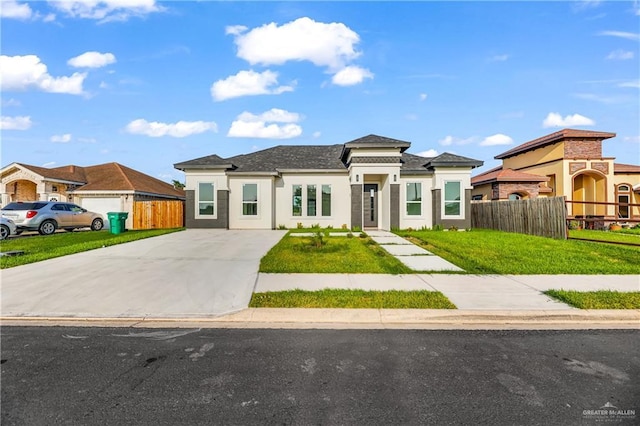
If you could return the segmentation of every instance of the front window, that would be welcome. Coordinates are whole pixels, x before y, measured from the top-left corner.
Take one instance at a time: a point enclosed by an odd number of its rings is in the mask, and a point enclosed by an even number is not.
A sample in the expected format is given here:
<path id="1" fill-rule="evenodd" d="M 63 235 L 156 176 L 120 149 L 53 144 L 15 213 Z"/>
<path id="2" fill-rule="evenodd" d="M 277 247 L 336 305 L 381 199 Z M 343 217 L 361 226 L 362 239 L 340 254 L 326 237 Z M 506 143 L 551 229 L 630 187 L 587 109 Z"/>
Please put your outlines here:
<path id="1" fill-rule="evenodd" d="M 630 219 L 631 210 L 629 205 L 631 198 L 631 189 L 629 185 L 623 184 L 625 185 L 617 185 L 617 217 L 620 219 Z"/>
<path id="2" fill-rule="evenodd" d="M 302 185 L 293 185 L 292 208 L 292 216 L 302 216 Z"/>
<path id="3" fill-rule="evenodd" d="M 317 196 L 316 185 L 307 185 L 307 216 L 316 216 Z"/>
<path id="4" fill-rule="evenodd" d="M 444 185 L 444 216 L 461 216 L 461 182 L 457 181 L 447 181 Z"/>
<path id="5" fill-rule="evenodd" d="M 406 211 L 407 215 L 412 216 L 417 216 L 421 215 L 421 183 L 406 183 Z"/>
<path id="6" fill-rule="evenodd" d="M 331 185 L 322 185 L 322 216 L 331 216 Z"/>
<path id="7" fill-rule="evenodd" d="M 257 184 L 253 183 L 254 184 L 243 184 L 243 216 L 256 216 L 258 213 L 258 197 Z"/>
<path id="8" fill-rule="evenodd" d="M 214 184 L 209 182 L 200 182 L 198 185 L 198 212 L 200 216 L 214 216 L 215 208 Z"/>

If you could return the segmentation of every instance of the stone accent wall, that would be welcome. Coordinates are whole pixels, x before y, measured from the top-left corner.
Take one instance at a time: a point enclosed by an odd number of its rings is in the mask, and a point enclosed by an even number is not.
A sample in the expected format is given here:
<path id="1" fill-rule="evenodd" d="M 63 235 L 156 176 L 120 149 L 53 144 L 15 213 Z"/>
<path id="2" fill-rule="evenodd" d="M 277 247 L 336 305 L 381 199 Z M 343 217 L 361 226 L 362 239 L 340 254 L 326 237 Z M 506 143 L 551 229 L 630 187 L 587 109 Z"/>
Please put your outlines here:
<path id="1" fill-rule="evenodd" d="M 564 158 L 576 158 L 585 159 L 602 158 L 602 140 L 564 140 Z"/>
<path id="2" fill-rule="evenodd" d="M 196 205 L 195 200 L 195 190 L 186 190 L 185 215 L 185 226 L 188 228 L 217 228 L 228 229 L 229 220 L 229 192 L 226 190 L 218 190 L 216 202 L 217 204 L 217 219 L 196 219 L 195 216 Z"/>
<path id="3" fill-rule="evenodd" d="M 390 225 L 392 229 L 399 228 L 400 224 L 400 184 L 390 184 Z"/>
<path id="4" fill-rule="evenodd" d="M 508 199 L 510 194 L 515 193 L 531 198 L 537 198 L 539 195 L 539 184 L 536 182 L 532 183 L 504 182 L 499 182 L 498 185 L 498 197 L 493 199 Z"/>
<path id="5" fill-rule="evenodd" d="M 591 164 L 591 168 L 595 170 L 599 171 L 606 175 L 609 174 L 609 163 L 605 162 L 592 162 Z"/>
<path id="6" fill-rule="evenodd" d="M 362 228 L 362 198 L 363 188 L 362 184 L 351 184 L 351 228 L 357 227 Z"/>
<path id="7" fill-rule="evenodd" d="M 572 174 L 584 169 L 587 167 L 586 162 L 570 162 L 569 165 L 569 173 Z"/>
<path id="8" fill-rule="evenodd" d="M 7 184 L 6 189 L 10 196 L 10 201 L 32 201 L 39 200 L 39 195 L 37 192 L 37 185 L 33 182 L 25 180 L 19 180 Z"/>

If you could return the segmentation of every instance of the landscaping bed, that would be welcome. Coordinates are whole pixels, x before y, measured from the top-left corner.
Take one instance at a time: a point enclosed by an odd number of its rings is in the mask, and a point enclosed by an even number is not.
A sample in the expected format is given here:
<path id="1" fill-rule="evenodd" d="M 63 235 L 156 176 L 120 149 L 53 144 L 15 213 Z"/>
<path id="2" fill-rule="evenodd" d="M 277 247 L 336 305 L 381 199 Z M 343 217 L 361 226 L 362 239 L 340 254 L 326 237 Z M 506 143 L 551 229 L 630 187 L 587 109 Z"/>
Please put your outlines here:
<path id="1" fill-rule="evenodd" d="M 406 237 L 435 254 L 451 262 L 472 274 L 640 274 L 640 247 L 612 245 L 576 240 L 562 240 L 482 229 L 474 229 L 466 232 L 444 231 L 395 231 L 398 235 Z"/>
<path id="2" fill-rule="evenodd" d="M 622 292 L 605 290 L 601 291 L 581 292 L 576 291 L 554 290 L 544 292 L 549 296 L 575 307 L 582 309 L 640 309 L 640 292 Z"/>
<path id="3" fill-rule="evenodd" d="M 249 306 L 267 308 L 359 308 L 382 309 L 457 309 L 441 292 L 420 290 L 416 291 L 372 291 L 358 290 L 326 289 L 318 291 L 310 291 L 296 290 L 260 293 L 254 293 Z"/>
<path id="4" fill-rule="evenodd" d="M 134 230 L 115 235 L 107 231 L 88 231 L 64 233 L 57 233 L 53 235 L 14 238 L 0 242 L 0 251 L 4 252 L 13 251 L 23 251 L 25 254 L 14 256 L 0 256 L 0 268 L 8 268 L 90 250 L 170 233 L 182 230 L 182 227 L 172 229 Z"/>

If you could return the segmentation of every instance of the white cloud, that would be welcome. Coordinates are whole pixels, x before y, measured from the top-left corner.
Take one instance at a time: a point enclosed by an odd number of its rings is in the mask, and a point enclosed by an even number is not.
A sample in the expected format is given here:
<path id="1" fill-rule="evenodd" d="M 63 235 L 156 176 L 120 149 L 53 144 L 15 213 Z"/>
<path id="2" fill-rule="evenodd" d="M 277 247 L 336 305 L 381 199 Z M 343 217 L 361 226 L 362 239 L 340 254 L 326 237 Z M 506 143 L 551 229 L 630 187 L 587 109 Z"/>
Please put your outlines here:
<path id="1" fill-rule="evenodd" d="M 501 134 L 494 134 L 496 135 L 489 136 L 482 140 L 479 145 L 483 146 L 509 145 L 513 143 L 513 139 L 507 135 Z"/>
<path id="2" fill-rule="evenodd" d="M 443 146 L 458 145 L 464 145 L 469 144 L 475 141 L 477 139 L 474 137 L 464 138 L 460 138 L 449 135 L 444 138 L 438 141 L 439 144 Z"/>
<path id="3" fill-rule="evenodd" d="M 274 108 L 259 115 L 253 114 L 245 111 L 234 120 L 226 136 L 231 137 L 262 138 L 267 139 L 289 139 L 302 135 L 302 127 L 295 123 L 301 121 L 301 117 L 298 113 L 293 113 L 283 110 Z M 284 125 L 276 124 L 277 123 L 285 123 Z"/>
<path id="4" fill-rule="evenodd" d="M 155 12 L 162 12 L 164 8 L 156 4 L 156 0 L 49 0 L 49 3 L 55 8 L 70 17 L 75 18 L 93 19 L 103 23 L 113 21 L 125 21 L 134 16 L 142 17 Z"/>
<path id="5" fill-rule="evenodd" d="M 437 150 L 433 149 L 428 149 L 428 150 L 420 152 L 419 151 L 416 155 L 423 157 L 427 157 L 431 158 L 437 156 L 438 154 Z"/>
<path id="6" fill-rule="evenodd" d="M 312 136 L 314 139 L 318 139 L 321 135 L 321 132 L 319 131 L 315 131 L 317 132 L 314 132 Z"/>
<path id="7" fill-rule="evenodd" d="M 625 87 L 636 88 L 640 88 L 640 80 L 634 80 L 632 81 L 623 82 L 619 84 L 618 83 L 618 87 Z"/>
<path id="8" fill-rule="evenodd" d="M 268 94 L 280 94 L 286 92 L 293 91 L 293 86 L 278 86 L 278 73 L 267 70 L 261 73 L 250 70 L 248 71 L 239 71 L 236 75 L 230 76 L 223 80 L 216 81 L 211 87 L 211 94 L 215 101 L 220 101 L 236 97 Z"/>
<path id="9" fill-rule="evenodd" d="M 362 68 L 357 66 L 347 66 L 336 73 L 332 78 L 333 84 L 341 86 L 350 86 L 362 83 L 365 78 L 369 78 L 373 79 L 374 75 L 367 69 Z"/>
<path id="10" fill-rule="evenodd" d="M 95 143 L 98 141 L 94 138 L 85 138 L 79 137 L 81 138 L 77 138 L 77 141 L 83 143 Z"/>
<path id="11" fill-rule="evenodd" d="M 634 41 L 639 41 L 640 39 L 640 34 L 636 33 L 619 31 L 602 31 L 597 34 L 603 36 L 612 36 L 626 39 Z"/>
<path id="12" fill-rule="evenodd" d="M 307 17 L 303 17 L 291 22 L 278 26 L 275 22 L 252 29 L 247 32 L 240 27 L 227 27 L 227 33 L 235 35 L 235 42 L 238 48 L 237 56 L 253 64 L 261 64 L 265 65 L 282 64 L 288 61 L 309 61 L 318 66 L 324 66 L 334 71 L 339 70 L 361 54 L 355 50 L 355 46 L 360 40 L 359 35 L 342 23 L 327 23 L 317 22 Z"/>
<path id="13" fill-rule="evenodd" d="M 624 96 L 603 96 L 590 93 L 577 93 L 572 95 L 580 99 L 589 100 L 599 102 L 606 104 L 624 103 L 629 101 L 629 98 Z"/>
<path id="14" fill-rule="evenodd" d="M 634 52 L 632 51 L 626 51 L 622 49 L 618 49 L 616 50 L 611 52 L 606 58 L 606 59 L 611 60 L 626 60 L 633 59 L 634 57 Z"/>
<path id="15" fill-rule="evenodd" d="M 67 134 L 59 135 L 54 135 L 50 138 L 51 142 L 58 143 L 67 143 L 71 141 L 72 135 L 68 133 Z"/>
<path id="16" fill-rule="evenodd" d="M 556 113 L 549 113 L 542 123 L 543 128 L 556 127 L 584 126 L 595 125 L 595 121 L 579 114 L 568 115 L 563 118 L 560 114 Z"/>
<path id="17" fill-rule="evenodd" d="M 115 56 L 111 53 L 102 53 L 94 51 L 88 51 L 76 57 L 69 59 L 67 63 L 71 66 L 77 68 L 99 68 L 116 62 Z"/>
<path id="18" fill-rule="evenodd" d="M 421 101 L 425 101 L 427 99 L 428 95 L 425 93 L 421 93 L 419 96 L 419 97 Z"/>
<path id="19" fill-rule="evenodd" d="M 52 162 L 47 162 L 41 165 L 43 166 L 40 167 L 51 167 L 57 164 L 55 161 L 50 161 Z"/>
<path id="20" fill-rule="evenodd" d="M 217 124 L 213 122 L 196 121 L 192 122 L 182 121 L 175 123 L 149 122 L 144 119 L 138 119 L 129 123 L 126 127 L 127 133 L 146 135 L 152 137 L 157 137 L 170 136 L 180 138 L 209 131 L 217 132 Z"/>
<path id="21" fill-rule="evenodd" d="M 42 63 L 39 57 L 34 55 L 18 56 L 10 56 L 0 55 L 0 83 L 2 90 L 26 90 L 33 87 L 42 91 L 52 93 L 63 93 L 79 95 L 83 93 L 83 82 L 87 75 L 86 73 L 74 73 L 72 76 L 54 77 L 48 73 L 46 64 Z"/>
<path id="22" fill-rule="evenodd" d="M 26 130 L 30 128 L 32 124 L 30 116 L 17 116 L 13 117 L 5 116 L 0 116 L 0 130 Z"/>
<path id="23" fill-rule="evenodd" d="M 11 99 L 5 101 L 3 98 L 1 102 L 2 107 L 6 107 L 21 106 L 21 102 L 13 98 L 9 98 Z"/>
<path id="24" fill-rule="evenodd" d="M 636 143 L 640 143 L 640 136 L 627 136 L 622 139 L 626 142 Z"/>
<path id="25" fill-rule="evenodd" d="M 508 60 L 509 59 L 509 55 L 507 54 L 503 54 L 499 55 L 495 55 L 489 58 L 488 60 L 491 62 L 503 62 Z"/>
<path id="26" fill-rule="evenodd" d="M 0 10 L 0 18 L 6 18 L 23 20 L 27 20 L 32 17 L 33 13 L 29 5 L 25 3 L 19 3 L 14 0 L 2 0 Z"/>
<path id="27" fill-rule="evenodd" d="M 239 35 L 244 32 L 248 29 L 246 26 L 240 25 L 237 25 L 233 26 L 227 26 L 225 29 L 225 34 L 230 35 Z"/>

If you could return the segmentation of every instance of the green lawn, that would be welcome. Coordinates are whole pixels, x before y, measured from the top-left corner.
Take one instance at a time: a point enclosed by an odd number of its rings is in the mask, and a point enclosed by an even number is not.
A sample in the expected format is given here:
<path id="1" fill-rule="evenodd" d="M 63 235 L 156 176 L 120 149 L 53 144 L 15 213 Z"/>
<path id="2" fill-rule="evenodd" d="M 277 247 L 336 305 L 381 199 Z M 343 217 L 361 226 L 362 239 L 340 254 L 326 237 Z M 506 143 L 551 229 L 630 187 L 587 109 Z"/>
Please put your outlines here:
<path id="1" fill-rule="evenodd" d="M 380 273 L 399 274 L 412 273 L 412 271 L 388 253 L 369 238 L 324 237 L 326 244 L 319 248 L 313 245 L 312 237 L 294 237 L 287 235 L 261 259 L 260 272 L 277 273 Z"/>
<path id="2" fill-rule="evenodd" d="M 640 309 L 640 292 L 595 291 L 593 292 L 584 292 L 557 290 L 549 290 L 544 293 L 572 306 L 582 309 Z"/>
<path id="3" fill-rule="evenodd" d="M 25 254 L 17 256 L 0 256 L 0 268 L 8 268 L 90 250 L 137 240 L 165 234 L 182 230 L 182 228 L 175 229 L 162 229 L 129 231 L 116 235 L 112 234 L 107 231 L 100 231 L 96 232 L 90 231 L 62 233 L 46 236 L 37 236 L 14 238 L 0 242 L 0 251 L 4 252 L 22 250 Z"/>
<path id="4" fill-rule="evenodd" d="M 640 245 L 640 232 L 635 233 L 636 229 L 625 229 L 618 231 L 588 230 L 569 230 L 569 238 L 577 238 L 590 239 L 602 241 L 621 242 Z"/>
<path id="5" fill-rule="evenodd" d="M 441 292 L 421 291 L 372 291 L 358 290 L 327 289 L 318 291 L 309 291 L 297 290 L 260 293 L 254 293 L 249 307 L 290 308 L 362 308 L 385 309 L 457 309 Z"/>
<path id="6" fill-rule="evenodd" d="M 573 240 L 562 240 L 482 229 L 475 229 L 467 232 L 421 231 L 397 231 L 400 236 L 409 236 L 428 250 L 459 266 L 468 273 L 477 274 L 640 274 L 640 247 L 631 247 Z"/>

